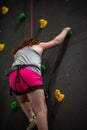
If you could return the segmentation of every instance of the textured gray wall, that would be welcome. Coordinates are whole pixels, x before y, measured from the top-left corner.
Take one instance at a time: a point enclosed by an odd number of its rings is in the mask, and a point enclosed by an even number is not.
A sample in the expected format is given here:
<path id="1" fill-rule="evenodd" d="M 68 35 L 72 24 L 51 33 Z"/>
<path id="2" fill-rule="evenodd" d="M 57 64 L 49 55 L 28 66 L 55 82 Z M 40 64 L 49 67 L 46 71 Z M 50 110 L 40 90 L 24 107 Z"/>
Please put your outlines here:
<path id="1" fill-rule="evenodd" d="M 63 58 L 61 58 L 60 51 L 63 53 L 64 50 L 59 46 L 50 50 L 48 50 L 44 53 L 42 61 L 44 65 L 45 65 L 47 69 L 43 76 L 44 84 L 46 87 L 49 96 L 48 101 L 48 108 L 49 112 L 48 116 L 49 126 L 49 130 L 63 130 L 67 129 L 72 130 L 81 128 L 82 129 L 87 129 L 86 121 L 87 113 L 87 93 L 86 95 L 87 87 L 87 59 L 86 54 L 87 56 L 87 16 L 86 18 L 87 12 L 86 3 L 81 0 L 53 0 L 55 1 L 47 0 L 33 0 L 33 36 L 36 37 L 37 35 L 40 40 L 45 41 L 51 40 L 53 38 L 66 26 L 71 26 L 73 34 L 69 41 L 69 42 L 64 41 L 68 45 Z M 26 118 L 24 114 L 20 108 L 15 112 L 11 111 L 10 105 L 12 101 L 16 100 L 14 96 L 10 98 L 9 91 L 9 86 L 7 77 L 5 77 L 5 69 L 9 67 L 13 60 L 11 53 L 12 48 L 14 48 L 24 39 L 30 36 L 30 0 L 14 0 L 16 1 L 8 0 L 0 1 L 0 7 L 5 6 L 9 7 L 9 12 L 5 15 L 0 14 L 0 43 L 5 43 L 5 48 L 0 54 L 0 97 L 1 95 L 0 102 L 0 119 L 1 117 L 0 126 L 1 130 L 9 129 L 16 130 L 24 130 L 28 123 Z M 64 102 L 58 103 L 55 99 L 54 93 L 56 89 L 60 89 L 65 95 Z M 42 18 L 47 19 L 48 23 L 47 27 L 41 31 L 39 29 L 39 20 Z M 23 11 L 26 15 L 26 19 L 22 22 L 19 21 L 18 16 Z"/>

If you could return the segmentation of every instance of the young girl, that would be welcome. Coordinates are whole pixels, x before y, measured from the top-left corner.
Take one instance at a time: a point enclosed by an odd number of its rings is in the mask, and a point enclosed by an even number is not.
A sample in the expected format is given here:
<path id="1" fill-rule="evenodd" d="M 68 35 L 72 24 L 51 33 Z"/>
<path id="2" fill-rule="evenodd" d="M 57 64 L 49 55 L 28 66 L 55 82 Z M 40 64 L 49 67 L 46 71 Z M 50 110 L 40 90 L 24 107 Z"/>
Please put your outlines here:
<path id="1" fill-rule="evenodd" d="M 48 49 L 61 44 L 65 38 L 67 34 L 70 30 L 72 28 L 68 27 L 65 27 L 60 33 L 60 34 L 56 36 L 53 40 L 46 42 L 40 42 L 39 40 L 33 39 L 29 39 L 24 41 L 18 48 L 13 51 L 14 59 L 14 61 L 11 68 L 12 70 L 9 74 L 9 82 L 11 89 L 14 93 L 15 94 L 18 101 L 19 102 L 22 109 L 26 115 L 29 120 L 30 123 L 28 128 L 27 129 L 27 130 L 31 130 L 36 124 L 38 129 L 39 130 L 48 130 L 47 111 L 47 107 L 45 98 L 45 94 L 43 84 L 40 67 L 41 65 L 41 57 L 44 51 Z"/>

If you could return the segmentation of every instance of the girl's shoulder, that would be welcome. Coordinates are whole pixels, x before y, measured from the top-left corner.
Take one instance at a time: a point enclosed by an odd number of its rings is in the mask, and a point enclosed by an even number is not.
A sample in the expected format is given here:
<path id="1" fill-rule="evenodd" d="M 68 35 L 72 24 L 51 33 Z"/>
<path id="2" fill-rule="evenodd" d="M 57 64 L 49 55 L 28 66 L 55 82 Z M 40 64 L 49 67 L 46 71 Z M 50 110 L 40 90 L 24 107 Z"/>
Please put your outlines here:
<path id="1" fill-rule="evenodd" d="M 40 54 L 38 55 L 42 55 L 43 51 L 43 48 L 38 44 L 39 45 L 34 45 L 30 47 L 29 45 L 29 48 L 37 52 L 38 53 Z"/>

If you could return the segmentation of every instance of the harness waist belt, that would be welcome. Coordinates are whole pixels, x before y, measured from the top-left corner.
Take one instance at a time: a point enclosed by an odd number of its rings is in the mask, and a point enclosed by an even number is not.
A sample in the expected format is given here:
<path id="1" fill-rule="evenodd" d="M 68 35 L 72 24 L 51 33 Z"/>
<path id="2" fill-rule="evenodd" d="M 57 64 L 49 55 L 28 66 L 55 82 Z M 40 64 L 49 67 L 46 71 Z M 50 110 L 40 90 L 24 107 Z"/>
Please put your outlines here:
<path id="1" fill-rule="evenodd" d="M 17 65 L 11 68 L 9 68 L 5 71 L 5 75 L 8 76 L 9 76 L 10 72 L 11 72 L 18 69 L 19 67 L 19 69 L 27 67 L 31 66 L 29 67 L 35 67 L 39 69 L 39 70 L 41 69 L 37 66 L 32 64 L 24 64 L 22 65 Z"/>

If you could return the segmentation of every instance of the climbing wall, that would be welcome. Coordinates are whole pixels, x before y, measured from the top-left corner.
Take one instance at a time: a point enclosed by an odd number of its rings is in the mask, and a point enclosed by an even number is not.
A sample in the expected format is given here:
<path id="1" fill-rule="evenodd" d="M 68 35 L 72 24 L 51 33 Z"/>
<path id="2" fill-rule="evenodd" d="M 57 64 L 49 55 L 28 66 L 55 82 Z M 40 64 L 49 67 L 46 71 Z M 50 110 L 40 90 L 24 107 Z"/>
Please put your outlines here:
<path id="1" fill-rule="evenodd" d="M 9 89 L 8 79 L 5 75 L 5 72 L 7 68 L 9 68 L 13 60 L 12 51 L 12 49 L 16 47 L 19 43 L 27 37 L 29 37 L 29 15 L 30 5 L 29 1 L 25 0 L 27 1 L 22 0 L 16 1 L 18 0 L 13 1 L 9 0 L 2 0 L 4 1 L 0 1 L 0 37 L 0 43 L 2 43 L 5 45 L 2 51 L 0 51 L 0 71 L 0 96 L 1 94 L 0 103 L 1 104 L 0 111 L 0 121 L 1 119 L 0 125 L 0 129 L 3 130 L 9 129 L 9 130 L 13 129 L 14 130 L 23 130 L 28 126 L 28 122 L 24 114 L 20 108 L 14 111 L 14 110 L 16 107 L 17 106 L 12 107 L 12 104 L 15 103 L 16 100 L 14 96 L 10 96 Z M 2 7 L 5 7 L 5 9 L 3 11 L 2 9 Z M 5 14 L 2 12 L 5 11 Z M 7 8 L 8 11 L 6 11 Z M 23 14 L 24 12 L 24 16 Z"/>
<path id="2" fill-rule="evenodd" d="M 32 36 L 42 41 L 47 41 L 53 39 L 64 27 L 69 26 L 72 28 L 72 36 L 64 41 L 62 45 L 51 49 L 46 51 L 43 55 L 42 60 L 42 64 L 44 64 L 47 70 L 43 74 L 43 79 L 44 85 L 48 94 L 48 99 L 47 103 L 48 107 L 48 114 L 49 130 L 63 130 L 67 129 L 71 130 L 78 129 L 87 129 L 86 121 L 87 113 L 87 93 L 86 95 L 87 87 L 87 58 L 86 59 L 87 51 L 87 28 L 86 30 L 87 22 L 87 16 L 86 18 L 87 12 L 86 3 L 81 0 L 60 0 L 62 1 L 54 0 L 55 1 L 47 0 L 32 0 L 33 4 L 31 9 L 31 0 L 14 0 L 16 1 L 8 0 L 1 0 L 0 3 L 0 69 L 0 97 L 1 95 L 0 102 L 0 130 L 12 129 L 13 130 L 25 130 L 28 124 L 28 121 L 20 107 L 19 107 L 14 112 L 12 105 L 16 100 L 14 96 L 9 96 L 9 86 L 7 77 L 5 75 L 5 70 L 12 64 L 13 58 L 11 53 L 12 49 L 16 47 L 21 41 L 28 37 Z M 61 94 L 65 96 L 62 101 L 58 101 L 55 95 L 55 90 L 60 90 L 61 93 L 58 93 L 57 97 Z M 39 20 L 44 19 L 47 24 L 44 28 L 40 28 L 41 24 Z M 5 7 L 3 12 L 2 7 Z M 33 9 L 33 12 L 30 10 Z"/>

